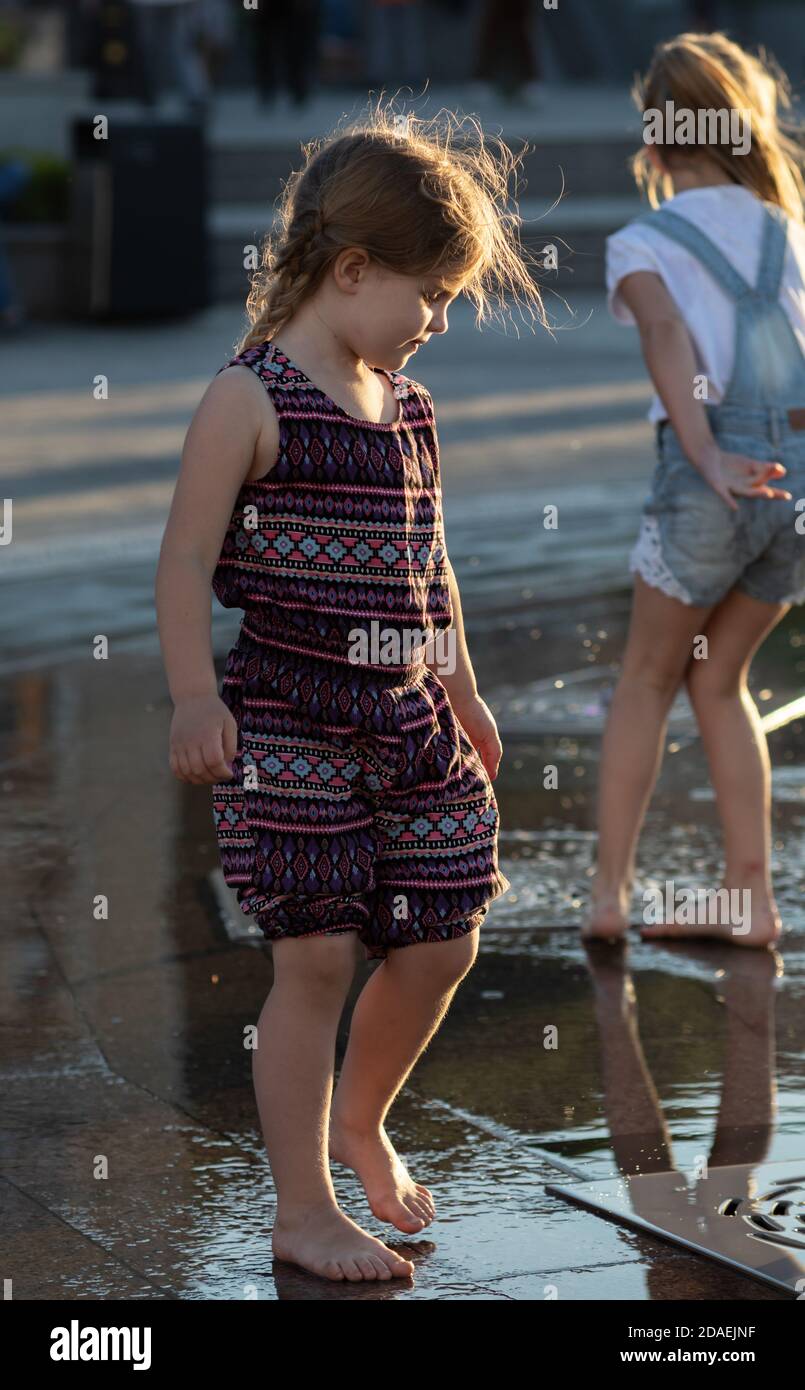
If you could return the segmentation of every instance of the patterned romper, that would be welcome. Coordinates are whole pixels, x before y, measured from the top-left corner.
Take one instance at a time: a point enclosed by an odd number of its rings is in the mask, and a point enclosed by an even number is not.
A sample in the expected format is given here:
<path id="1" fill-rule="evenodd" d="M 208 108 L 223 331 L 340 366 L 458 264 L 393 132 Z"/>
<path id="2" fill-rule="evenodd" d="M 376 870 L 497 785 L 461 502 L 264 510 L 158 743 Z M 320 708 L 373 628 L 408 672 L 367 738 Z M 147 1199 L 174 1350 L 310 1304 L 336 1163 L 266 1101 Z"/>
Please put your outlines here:
<path id="1" fill-rule="evenodd" d="M 213 786 L 213 810 L 224 878 L 268 940 L 358 931 L 367 959 L 384 959 L 389 948 L 455 939 L 480 926 L 491 902 L 511 887 L 497 861 L 498 808 L 489 777 L 451 708 L 445 688 L 409 635 L 429 633 L 438 653 L 437 630 L 450 628 L 453 616 L 446 571 L 438 451 L 432 400 L 426 388 L 399 373 L 386 372 L 400 403 L 397 421 L 381 425 L 351 417 L 327 396 L 268 339 L 229 361 L 250 366 L 268 389 L 280 423 L 278 462 L 262 479 L 241 486 L 211 583 L 221 604 L 244 609 L 238 638 L 227 659 L 221 695 L 239 727 L 233 779 Z M 357 662 L 355 631 L 374 639 Z"/>

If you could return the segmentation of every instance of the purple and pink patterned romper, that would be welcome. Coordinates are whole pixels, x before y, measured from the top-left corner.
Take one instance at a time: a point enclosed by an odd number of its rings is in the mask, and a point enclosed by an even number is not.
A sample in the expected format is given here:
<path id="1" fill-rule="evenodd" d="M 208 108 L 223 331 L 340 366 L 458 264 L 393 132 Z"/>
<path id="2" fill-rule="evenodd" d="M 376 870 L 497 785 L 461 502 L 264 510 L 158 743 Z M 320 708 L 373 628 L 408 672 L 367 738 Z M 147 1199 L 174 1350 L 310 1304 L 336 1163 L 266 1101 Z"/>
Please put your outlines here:
<path id="1" fill-rule="evenodd" d="M 445 562 L 438 450 L 432 399 L 426 388 L 399 373 L 386 372 L 401 406 L 397 421 L 381 425 L 351 417 L 325 394 L 269 339 L 230 360 L 253 368 L 269 392 L 280 422 L 278 462 L 262 479 L 241 486 L 211 583 L 221 604 L 244 609 L 239 635 L 227 658 L 221 696 L 239 725 L 233 780 L 213 786 L 213 810 L 224 878 L 268 940 L 357 930 L 368 960 L 384 958 L 389 948 L 458 938 L 481 925 L 490 902 L 512 887 L 497 865 L 498 810 L 490 779 L 451 707 L 443 683 L 425 664 L 423 651 L 393 645 L 394 633 L 433 631 L 452 626 L 452 610 Z M 410 664 L 350 660 L 356 630 L 372 631 L 392 632 L 392 654 L 419 658 Z"/>

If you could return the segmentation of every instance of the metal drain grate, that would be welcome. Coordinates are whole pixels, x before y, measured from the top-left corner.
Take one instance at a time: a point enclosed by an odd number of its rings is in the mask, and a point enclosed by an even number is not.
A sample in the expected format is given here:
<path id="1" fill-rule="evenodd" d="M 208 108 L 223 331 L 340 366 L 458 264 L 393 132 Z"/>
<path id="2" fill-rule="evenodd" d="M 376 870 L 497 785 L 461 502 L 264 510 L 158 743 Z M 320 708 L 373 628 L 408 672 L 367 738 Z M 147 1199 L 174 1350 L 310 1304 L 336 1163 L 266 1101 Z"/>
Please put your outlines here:
<path id="1" fill-rule="evenodd" d="M 749 1232 L 750 1238 L 755 1238 L 805 1252 L 805 1176 L 800 1176 L 779 1183 L 769 1191 L 749 1199 L 742 1197 L 731 1197 L 719 1207 L 719 1215 L 739 1218 L 751 1228 Z"/>
<path id="2" fill-rule="evenodd" d="M 693 1177 L 678 1171 L 625 1176 L 605 1181 L 547 1185 L 547 1192 L 585 1207 L 599 1215 L 610 1216 L 651 1235 L 662 1237 L 796 1296 L 805 1293 L 805 1161 L 801 1159 L 784 1162 L 736 1165 L 710 1169 L 706 1177 Z"/>

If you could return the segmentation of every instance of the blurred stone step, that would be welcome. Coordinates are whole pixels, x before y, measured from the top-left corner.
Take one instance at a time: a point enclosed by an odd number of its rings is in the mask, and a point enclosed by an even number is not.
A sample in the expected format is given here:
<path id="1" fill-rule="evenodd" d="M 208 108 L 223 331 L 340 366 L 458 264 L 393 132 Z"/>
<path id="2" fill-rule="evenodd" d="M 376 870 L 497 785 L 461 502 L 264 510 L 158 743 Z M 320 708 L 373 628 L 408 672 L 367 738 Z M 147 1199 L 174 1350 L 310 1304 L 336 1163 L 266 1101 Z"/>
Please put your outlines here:
<path id="1" fill-rule="evenodd" d="M 541 133 L 505 137 L 515 153 L 520 153 L 525 143 L 529 147 L 523 158 L 518 181 L 521 197 L 544 197 L 552 201 L 564 192 L 578 197 L 627 195 L 635 189 L 628 162 L 639 148 L 640 138 L 639 124 L 621 133 L 596 135 L 591 131 L 572 137 L 559 135 L 551 137 Z M 300 138 L 279 139 L 268 136 L 257 147 L 246 141 L 212 143 L 209 151 L 211 200 L 216 204 L 232 204 L 260 200 L 273 205 L 290 173 L 300 166 Z"/>

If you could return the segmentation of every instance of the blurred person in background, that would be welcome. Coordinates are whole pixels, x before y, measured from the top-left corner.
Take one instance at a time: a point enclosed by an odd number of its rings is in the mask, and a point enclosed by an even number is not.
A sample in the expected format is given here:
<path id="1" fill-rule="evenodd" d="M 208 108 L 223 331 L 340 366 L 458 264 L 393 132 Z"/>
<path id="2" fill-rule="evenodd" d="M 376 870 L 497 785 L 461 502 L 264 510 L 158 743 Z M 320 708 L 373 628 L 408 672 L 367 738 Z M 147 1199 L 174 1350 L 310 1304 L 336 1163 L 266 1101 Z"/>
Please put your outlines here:
<path id="1" fill-rule="evenodd" d="M 307 103 L 318 78 L 322 20 L 322 0 L 260 0 L 259 8 L 244 13 L 253 35 L 255 69 L 258 97 L 263 105 L 272 105 L 281 91 L 286 91 L 295 106 L 300 107 Z"/>
<path id="2" fill-rule="evenodd" d="M 200 0 L 128 0 L 134 16 L 135 28 L 141 63 L 143 99 L 147 105 L 155 105 L 160 93 L 163 61 L 167 60 L 171 75 L 171 82 L 191 109 L 199 113 L 205 109 L 209 95 L 209 82 L 198 46 L 200 19 Z"/>
<path id="3" fill-rule="evenodd" d="M 231 0 L 199 0 L 196 8 L 197 28 L 197 39 L 210 87 L 215 84 L 227 62 L 235 43 L 234 11 Z"/>
<path id="4" fill-rule="evenodd" d="M 356 8 L 357 0 L 323 0 L 322 43 L 322 65 L 329 77 L 348 81 L 358 77 L 362 69 L 363 56 L 360 49 Z"/>
<path id="5" fill-rule="evenodd" d="M 718 22 L 718 0 L 687 0 L 688 20 L 691 29 L 706 31 L 714 29 Z"/>
<path id="6" fill-rule="evenodd" d="M 542 7 L 534 7 L 530 0 L 484 0 L 481 16 L 474 79 L 475 85 L 486 84 L 494 88 L 508 101 L 524 101 L 531 105 L 539 104 L 539 68 L 533 40 L 533 24 Z"/>
<path id="7" fill-rule="evenodd" d="M 419 0 L 370 0 L 367 33 L 367 76 L 370 85 L 392 83 L 420 84 L 426 76 L 425 48 L 422 6 Z"/>

